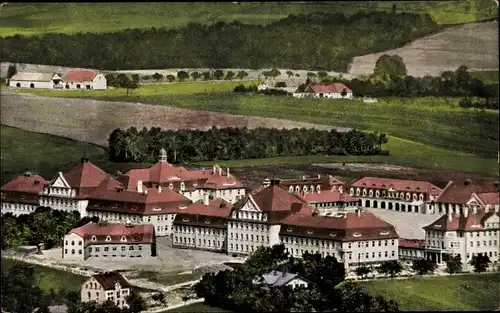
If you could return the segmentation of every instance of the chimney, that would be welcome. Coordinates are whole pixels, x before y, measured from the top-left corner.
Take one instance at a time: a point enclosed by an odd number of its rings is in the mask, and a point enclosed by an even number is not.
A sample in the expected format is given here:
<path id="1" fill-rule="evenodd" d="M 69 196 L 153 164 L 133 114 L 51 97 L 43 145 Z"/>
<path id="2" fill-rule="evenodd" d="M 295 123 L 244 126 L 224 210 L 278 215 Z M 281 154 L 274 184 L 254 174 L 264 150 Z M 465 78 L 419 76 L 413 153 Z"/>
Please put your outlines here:
<path id="1" fill-rule="evenodd" d="M 230 176 L 229 166 L 227 169 L 227 177 L 231 177 Z"/>
<path id="2" fill-rule="evenodd" d="M 144 188 L 143 193 L 143 194 L 147 194 L 148 192 L 147 188 Z"/>
<path id="3" fill-rule="evenodd" d="M 357 209 L 356 212 L 357 210 L 357 214 L 358 218 L 361 217 L 361 209 Z"/>
<path id="4" fill-rule="evenodd" d="M 464 208 L 464 217 L 467 218 L 468 217 L 469 209 L 470 208 Z"/>
<path id="5" fill-rule="evenodd" d="M 206 192 L 204 193 L 203 204 L 208 206 L 209 204 L 209 196 L 208 192 Z"/>
<path id="6" fill-rule="evenodd" d="M 320 173 L 319 175 L 318 173 L 317 178 L 320 179 L 321 177 Z"/>
<path id="7" fill-rule="evenodd" d="M 137 183 L 137 192 L 139 193 L 143 193 L 143 185 L 141 180 L 140 179 Z"/>
<path id="8" fill-rule="evenodd" d="M 160 184 L 158 187 L 158 192 L 161 193 L 162 192 L 162 188 Z"/>
<path id="9" fill-rule="evenodd" d="M 219 166 L 219 175 L 222 176 L 222 170 Z"/>
<path id="10" fill-rule="evenodd" d="M 302 180 L 306 180 L 306 176 L 302 176 Z"/>
<path id="11" fill-rule="evenodd" d="M 213 168 L 213 172 L 215 175 L 216 171 L 216 165 L 214 165 Z"/>

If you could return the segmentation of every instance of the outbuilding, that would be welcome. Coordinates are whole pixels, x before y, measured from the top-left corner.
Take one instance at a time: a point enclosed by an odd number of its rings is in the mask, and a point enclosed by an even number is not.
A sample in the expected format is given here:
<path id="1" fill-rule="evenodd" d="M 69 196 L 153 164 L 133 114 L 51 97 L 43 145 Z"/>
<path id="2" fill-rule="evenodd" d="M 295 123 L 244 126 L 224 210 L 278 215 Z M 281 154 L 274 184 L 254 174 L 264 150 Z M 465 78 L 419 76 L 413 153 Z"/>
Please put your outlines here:
<path id="1" fill-rule="evenodd" d="M 19 72 L 10 78 L 9 83 L 9 87 L 18 88 L 23 88 L 46 89 L 55 89 L 60 85 L 62 89 L 61 76 L 55 73 L 49 73 L 27 72 Z"/>

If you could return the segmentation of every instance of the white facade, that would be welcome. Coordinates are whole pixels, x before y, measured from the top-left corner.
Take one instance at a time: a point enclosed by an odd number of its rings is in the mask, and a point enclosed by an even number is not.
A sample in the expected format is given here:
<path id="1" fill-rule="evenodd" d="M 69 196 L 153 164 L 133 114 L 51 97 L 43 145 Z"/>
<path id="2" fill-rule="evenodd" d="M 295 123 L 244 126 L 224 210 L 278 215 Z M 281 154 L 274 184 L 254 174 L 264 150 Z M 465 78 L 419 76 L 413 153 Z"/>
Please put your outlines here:
<path id="1" fill-rule="evenodd" d="M 10 202 L 2 201 L 1 204 L 1 214 L 11 213 L 15 216 L 18 216 L 24 214 L 29 214 L 34 213 L 36 209 L 41 205 L 37 204 L 28 204 L 24 203 Z"/>
<path id="2" fill-rule="evenodd" d="M 222 228 L 194 226 L 192 225 L 174 225 L 173 247 L 177 247 L 190 248 L 194 249 L 214 251 L 222 252 L 226 252 L 227 246 L 227 229 Z"/>
<path id="3" fill-rule="evenodd" d="M 185 191 L 181 189 L 179 193 L 184 196 L 191 200 L 192 202 L 196 202 L 204 199 L 204 195 L 208 194 L 210 199 L 220 198 L 230 203 L 235 203 L 241 199 L 245 198 L 246 193 L 245 188 L 238 188 L 230 189 L 232 188 L 218 189 L 200 189 L 188 191 Z"/>
<path id="4" fill-rule="evenodd" d="M 87 214 L 88 199 L 76 199 L 76 193 L 77 191 L 70 186 L 60 171 L 58 175 L 48 186 L 46 186 L 43 190 L 41 194 L 40 201 L 40 206 L 50 207 L 55 210 L 72 211 L 78 211 L 81 217 L 85 217 Z"/>
<path id="5" fill-rule="evenodd" d="M 109 290 L 105 290 L 101 285 L 95 278 L 91 277 L 83 285 L 81 289 L 81 302 L 87 302 L 94 301 L 99 304 L 101 304 L 107 301 L 110 301 L 120 308 L 128 307 L 126 300 L 131 293 L 131 289 L 127 287 L 123 287 L 118 283 L 116 283 L 114 289 Z"/>
<path id="6" fill-rule="evenodd" d="M 353 94 L 352 92 L 347 92 L 344 98 L 341 93 L 320 93 L 300 92 L 294 92 L 296 93 L 292 93 L 293 97 L 301 99 L 306 98 L 316 98 L 337 99 L 354 99 Z"/>
<path id="7" fill-rule="evenodd" d="M 22 72 L 13 76 L 9 81 L 9 87 L 14 88 L 20 88 L 43 89 L 53 89 L 61 85 L 61 78 L 58 74 L 52 73 L 32 73 Z"/>
<path id="8" fill-rule="evenodd" d="M 64 89 L 68 89 L 72 90 L 76 89 L 87 90 L 105 90 L 107 87 L 107 82 L 105 77 L 102 73 L 98 73 L 91 81 L 82 81 L 78 82 L 68 81 L 69 82 L 64 81 L 63 83 Z"/>

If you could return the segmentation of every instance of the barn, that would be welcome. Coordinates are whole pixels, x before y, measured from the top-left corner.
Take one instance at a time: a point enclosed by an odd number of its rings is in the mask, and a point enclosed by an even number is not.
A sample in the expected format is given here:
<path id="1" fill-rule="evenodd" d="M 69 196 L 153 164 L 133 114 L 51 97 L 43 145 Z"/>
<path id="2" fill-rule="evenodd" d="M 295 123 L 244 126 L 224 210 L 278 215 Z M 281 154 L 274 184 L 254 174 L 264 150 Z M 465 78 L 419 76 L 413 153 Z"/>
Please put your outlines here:
<path id="1" fill-rule="evenodd" d="M 9 87 L 18 88 L 23 88 L 46 89 L 51 89 L 62 88 L 61 80 L 61 76 L 55 73 L 49 73 L 27 72 L 19 72 L 10 78 L 9 83 Z"/>
<path id="2" fill-rule="evenodd" d="M 63 78 L 64 89 L 83 89 L 90 90 L 94 89 L 98 90 L 102 90 L 107 88 L 107 82 L 105 76 L 101 73 L 95 71 L 87 70 L 71 70 L 66 73 Z"/>

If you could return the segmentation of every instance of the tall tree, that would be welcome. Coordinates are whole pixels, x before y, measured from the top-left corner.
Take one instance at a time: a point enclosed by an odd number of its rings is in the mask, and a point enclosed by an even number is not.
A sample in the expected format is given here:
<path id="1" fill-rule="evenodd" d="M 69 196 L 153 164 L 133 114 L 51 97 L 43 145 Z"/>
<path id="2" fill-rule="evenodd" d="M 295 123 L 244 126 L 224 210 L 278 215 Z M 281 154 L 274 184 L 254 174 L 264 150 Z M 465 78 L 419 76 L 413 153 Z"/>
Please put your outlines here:
<path id="1" fill-rule="evenodd" d="M 396 55 L 391 56 L 384 54 L 377 60 L 374 70 L 374 74 L 378 76 L 382 76 L 386 74 L 392 77 L 403 77 L 407 75 L 407 70 L 402 58 L 400 56 Z"/>
<path id="2" fill-rule="evenodd" d="M 480 253 L 481 254 L 477 254 L 473 255 L 471 261 L 468 263 L 474 267 L 474 272 L 480 273 L 486 271 L 488 267 L 491 262 L 487 254 L 485 252 L 484 254 Z"/>
<path id="3" fill-rule="evenodd" d="M 175 76 L 170 74 L 166 76 L 167 80 L 170 82 L 174 82 L 175 80 Z"/>
<path id="4" fill-rule="evenodd" d="M 221 70 L 215 70 L 213 74 L 214 78 L 218 80 L 221 80 L 223 78 L 224 74 L 225 73 Z"/>
<path id="5" fill-rule="evenodd" d="M 237 79 L 238 78 L 241 80 L 249 75 L 248 74 L 248 73 L 244 71 L 238 71 L 237 75 Z"/>
<path id="6" fill-rule="evenodd" d="M 192 76 L 193 81 L 197 81 L 201 76 L 201 74 L 200 73 L 195 71 L 196 72 L 192 72 L 191 74 L 191 78 Z"/>
<path id="7" fill-rule="evenodd" d="M 163 80 L 164 76 L 161 74 L 156 72 L 156 74 L 155 72 L 152 76 L 152 78 L 155 80 L 159 82 L 159 81 Z"/>
<path id="8" fill-rule="evenodd" d="M 9 65 L 7 72 L 7 79 L 9 79 L 15 75 L 16 73 L 17 75 L 17 68 L 15 64 L 10 64 L 12 65 Z"/>
<path id="9" fill-rule="evenodd" d="M 185 71 L 179 71 L 177 74 L 177 76 L 179 80 L 179 81 L 183 82 L 184 81 L 188 78 L 189 78 L 189 74 Z"/>
<path id="10" fill-rule="evenodd" d="M 232 80 L 234 78 L 235 74 L 233 71 L 228 71 L 226 75 L 226 79 L 228 80 Z"/>
<path id="11" fill-rule="evenodd" d="M 430 260 L 424 259 L 417 259 L 412 262 L 412 267 L 413 271 L 419 275 L 423 275 L 434 272 L 437 267 L 435 263 Z"/>
<path id="12" fill-rule="evenodd" d="M 290 78 L 295 74 L 291 71 L 290 70 L 286 71 L 286 73 L 288 77 L 289 78 Z"/>

